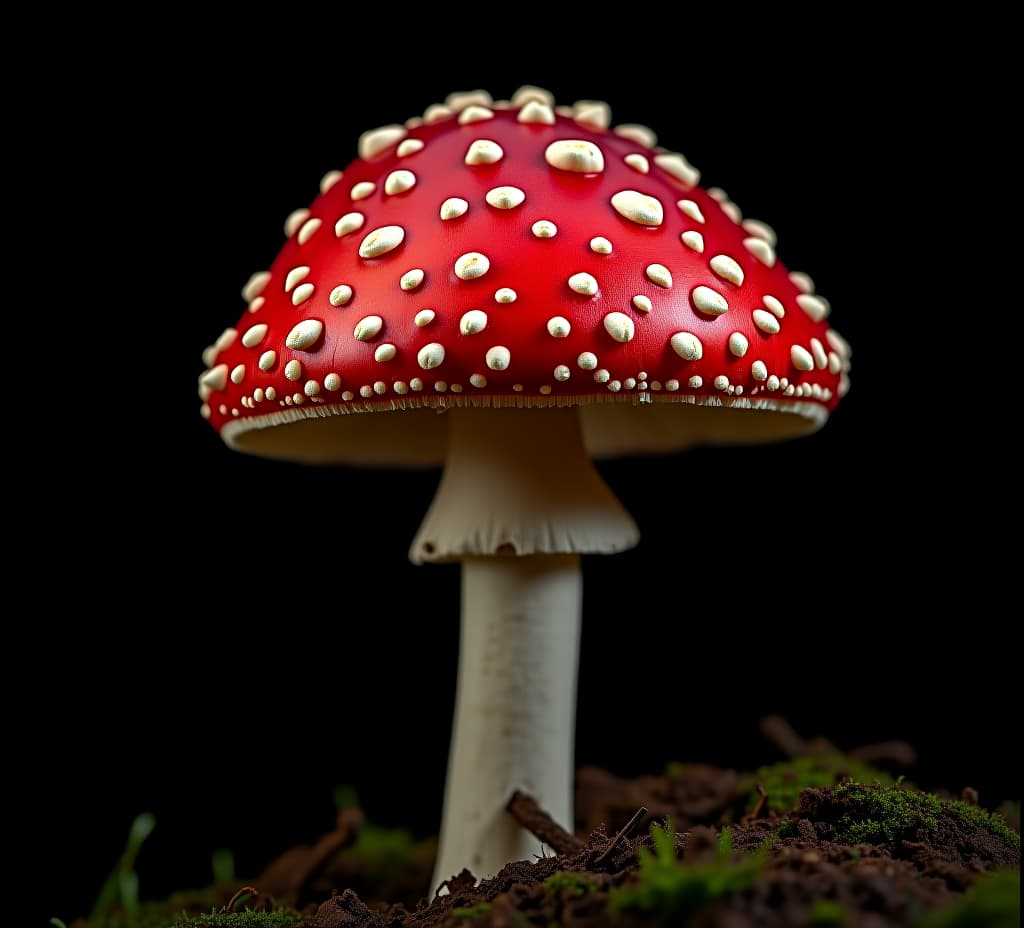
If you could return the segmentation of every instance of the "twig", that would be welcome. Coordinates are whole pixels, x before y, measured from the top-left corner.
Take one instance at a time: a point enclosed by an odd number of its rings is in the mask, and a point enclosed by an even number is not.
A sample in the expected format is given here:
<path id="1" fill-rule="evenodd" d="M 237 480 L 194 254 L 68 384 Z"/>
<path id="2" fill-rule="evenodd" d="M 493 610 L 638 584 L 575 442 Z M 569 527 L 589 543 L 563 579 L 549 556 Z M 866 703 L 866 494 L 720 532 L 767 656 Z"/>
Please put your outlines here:
<path id="1" fill-rule="evenodd" d="M 244 896 L 249 895 L 255 897 L 259 897 L 259 892 L 255 887 L 249 886 L 244 886 L 237 891 L 231 898 L 225 906 L 220 909 L 220 914 L 229 914 L 234 912 L 234 907 Z"/>
<path id="2" fill-rule="evenodd" d="M 760 720 L 759 727 L 762 734 L 769 740 L 785 755 L 790 758 L 806 756 L 810 752 L 808 744 L 785 719 L 777 715 L 769 715 Z"/>
<path id="3" fill-rule="evenodd" d="M 641 806 L 626 824 L 616 835 L 609 845 L 594 861 L 595 866 L 601 865 L 606 862 L 622 841 L 626 839 L 635 829 L 643 817 L 647 815 L 648 811 L 645 806 Z"/>
<path id="4" fill-rule="evenodd" d="M 546 813 L 531 796 L 517 790 L 513 794 L 506 808 L 519 824 L 530 832 L 542 842 L 550 846 L 557 853 L 572 853 L 581 849 L 585 844 L 563 828 Z"/>
<path id="5" fill-rule="evenodd" d="M 768 798 L 768 794 L 763 784 L 757 782 L 756 788 L 760 798 L 751 814 L 751 818 L 755 820 L 761 817 L 761 814 Z"/>

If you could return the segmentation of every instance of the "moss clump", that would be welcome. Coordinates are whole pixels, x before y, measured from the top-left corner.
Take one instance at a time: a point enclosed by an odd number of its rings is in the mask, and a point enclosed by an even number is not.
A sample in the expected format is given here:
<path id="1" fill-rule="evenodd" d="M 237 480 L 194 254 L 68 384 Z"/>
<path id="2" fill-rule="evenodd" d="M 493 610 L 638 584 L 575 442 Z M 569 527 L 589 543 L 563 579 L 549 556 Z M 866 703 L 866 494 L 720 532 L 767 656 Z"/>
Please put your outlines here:
<path id="1" fill-rule="evenodd" d="M 365 871 L 376 879 L 384 881 L 395 879 L 407 869 L 413 856 L 417 845 L 409 832 L 403 829 L 393 829 L 367 824 L 361 828 L 353 845 L 342 852 L 342 856 L 348 856 L 359 860 L 365 867 Z"/>
<path id="2" fill-rule="evenodd" d="M 998 870 L 983 876 L 953 905 L 931 914 L 920 923 L 920 928 L 1015 928 L 1020 925 L 1020 872 L 1011 870 Z"/>
<path id="3" fill-rule="evenodd" d="M 563 891 L 574 897 L 581 897 L 597 888 L 597 883 L 583 874 L 563 871 L 557 871 L 544 881 L 543 886 L 548 895 L 555 895 Z"/>
<path id="4" fill-rule="evenodd" d="M 740 790 L 744 796 L 746 811 L 752 811 L 760 800 L 758 785 L 762 785 L 767 795 L 765 809 L 783 813 L 794 809 L 799 801 L 799 795 L 804 789 L 831 786 L 848 777 L 856 782 L 893 785 L 893 778 L 885 772 L 859 762 L 839 752 L 826 752 L 799 757 L 788 761 L 762 767 L 741 779 Z"/>
<path id="5" fill-rule="evenodd" d="M 941 815 L 951 815 L 971 825 L 987 830 L 1010 848 L 1020 849 L 1020 837 L 1009 828 L 1000 816 L 960 801 L 945 801 L 934 795 L 907 789 L 865 786 L 858 784 L 845 784 L 832 788 L 831 797 L 846 808 L 835 825 L 837 837 L 850 843 L 870 843 L 895 842 L 898 838 L 911 837 L 919 830 L 936 831 Z"/>
<path id="6" fill-rule="evenodd" d="M 764 854 L 752 854 L 733 860 L 731 833 L 728 829 L 723 830 L 715 860 L 687 865 L 676 859 L 675 838 L 671 825 L 661 828 L 653 825 L 650 832 L 654 847 L 653 854 L 644 847 L 638 850 L 638 878 L 634 881 L 613 889 L 608 897 L 611 911 L 633 911 L 654 915 L 671 923 L 685 924 L 687 920 L 716 900 L 744 890 L 755 882 L 763 868 Z"/>
<path id="7" fill-rule="evenodd" d="M 841 903 L 830 899 L 821 899 L 814 903 L 810 910 L 808 924 L 817 928 L 823 928 L 843 925 L 847 917 L 847 911 Z"/>
<path id="8" fill-rule="evenodd" d="M 452 916 L 459 920 L 469 921 L 489 914 L 492 908 L 491 903 L 483 902 L 471 907 L 456 907 L 452 909 Z"/>

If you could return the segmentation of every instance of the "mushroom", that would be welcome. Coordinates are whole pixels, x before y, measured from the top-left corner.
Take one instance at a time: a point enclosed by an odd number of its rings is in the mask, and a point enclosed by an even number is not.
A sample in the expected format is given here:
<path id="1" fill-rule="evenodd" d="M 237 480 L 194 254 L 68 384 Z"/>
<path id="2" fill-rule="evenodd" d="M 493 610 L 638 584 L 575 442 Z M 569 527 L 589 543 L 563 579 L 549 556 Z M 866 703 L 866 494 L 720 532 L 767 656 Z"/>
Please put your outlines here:
<path id="1" fill-rule="evenodd" d="M 772 228 L 744 217 L 722 190 L 699 187 L 699 174 L 682 155 L 656 147 L 652 131 L 632 124 L 609 129 L 609 107 L 593 100 L 554 109 L 551 95 L 530 86 L 500 105 L 482 91 L 454 95 L 406 123 L 363 134 L 356 161 L 324 177 L 313 203 L 288 217 L 285 243 L 270 268 L 253 276 L 243 291 L 248 309 L 207 351 L 200 386 L 203 414 L 231 448 L 251 454 L 305 463 L 444 467 L 440 485 L 410 549 L 413 562 L 458 561 L 462 572 L 462 621 L 458 685 L 435 886 L 467 867 L 480 877 L 533 853 L 536 843 L 504 810 L 515 789 L 527 792 L 571 831 L 575 698 L 581 614 L 581 555 L 619 552 L 638 543 L 638 528 L 593 467 L 595 457 L 676 451 L 701 442 L 760 442 L 791 438 L 818 430 L 848 387 L 850 347 L 828 324 L 829 307 L 805 274 L 791 274 L 777 257 Z"/>

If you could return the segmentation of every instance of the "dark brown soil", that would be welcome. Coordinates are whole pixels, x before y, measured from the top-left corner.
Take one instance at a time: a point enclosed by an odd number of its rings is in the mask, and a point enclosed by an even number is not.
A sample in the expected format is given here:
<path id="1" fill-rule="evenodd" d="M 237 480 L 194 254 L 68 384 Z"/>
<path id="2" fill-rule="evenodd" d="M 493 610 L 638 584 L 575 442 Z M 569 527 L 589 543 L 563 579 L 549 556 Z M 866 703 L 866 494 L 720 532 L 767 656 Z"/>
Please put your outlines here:
<path id="1" fill-rule="evenodd" d="M 451 928 L 471 926 L 620 926 L 673 924 L 733 928 L 752 926 L 842 925 L 869 928 L 921 925 L 929 914 L 955 904 L 983 873 L 1002 867 L 1019 868 L 1019 846 L 970 817 L 970 807 L 941 805 L 926 827 L 913 818 L 888 826 L 890 833 L 869 841 L 852 839 L 872 802 L 889 803 L 894 790 L 875 785 L 854 793 L 852 787 L 809 788 L 800 793 L 797 808 L 785 813 L 770 810 L 767 794 L 748 812 L 750 782 L 735 771 L 694 763 L 665 774 L 624 780 L 597 768 L 581 768 L 577 780 L 577 835 L 565 833 L 525 796 L 511 804 L 512 813 L 539 838 L 535 860 L 510 863 L 494 877 L 479 883 L 466 871 L 449 881 L 447 895 L 426 899 L 434 847 L 425 844 L 402 870 L 373 880 L 354 856 L 337 852 L 353 843 L 363 822 L 359 812 L 344 809 L 334 830 L 313 848 L 292 849 L 272 864 L 256 883 L 265 895 L 304 910 L 308 928 Z M 652 850 L 651 823 L 671 822 L 676 855 L 689 872 L 708 874 L 708 881 L 671 906 L 608 908 L 616 893 L 644 882 L 640 858 Z M 861 752 L 876 763 L 912 761 L 905 745 L 876 745 Z M 785 742 L 792 733 L 783 728 L 775 743 L 804 756 L 836 750 L 825 742 Z M 750 869 L 740 884 L 721 892 L 716 880 L 734 878 L 738 867 Z M 731 846 L 723 851 L 723 829 L 728 829 Z"/>

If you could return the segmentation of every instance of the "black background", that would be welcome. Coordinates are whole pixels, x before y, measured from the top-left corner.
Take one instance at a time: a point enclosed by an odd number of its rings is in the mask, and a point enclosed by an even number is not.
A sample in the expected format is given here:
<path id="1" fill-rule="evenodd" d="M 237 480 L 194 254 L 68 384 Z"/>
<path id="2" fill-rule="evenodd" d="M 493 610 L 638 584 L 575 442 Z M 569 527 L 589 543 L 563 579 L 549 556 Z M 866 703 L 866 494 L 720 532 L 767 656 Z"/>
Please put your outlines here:
<path id="1" fill-rule="evenodd" d="M 843 746 L 902 736 L 920 749 L 919 781 L 956 788 L 973 783 L 991 804 L 1018 792 L 1018 765 L 1004 755 L 1018 656 L 1004 644 L 1005 625 L 1019 614 L 995 594 L 1014 549 L 984 522 L 1009 515 L 1000 482 L 1002 451 L 965 412 L 958 386 L 983 382 L 976 347 L 950 321 L 972 297 L 973 268 L 962 246 L 967 203 L 954 197 L 955 129 L 926 67 L 892 67 L 907 38 L 852 20 L 805 38 L 737 26 L 726 13 L 679 28 L 645 12 L 643 22 L 556 23 L 540 13 L 508 14 L 504 26 L 453 13 L 438 36 L 394 10 L 372 18 L 334 23 L 311 16 L 224 32 L 203 19 L 154 21 L 108 56 L 96 54 L 67 93 L 105 160 L 87 173 L 79 209 L 97 218 L 80 236 L 95 258 L 83 286 L 106 322 L 67 371 L 79 386 L 55 442 L 72 453 L 41 530 L 25 538 L 31 562 L 61 567 L 31 584 L 37 602 L 70 618 L 42 647 L 50 706 L 29 727 L 55 739 L 34 779 L 51 799 L 40 806 L 50 913 L 68 918 L 88 907 L 138 811 L 153 810 L 159 823 L 138 864 L 144 896 L 206 881 L 211 850 L 230 846 L 246 875 L 293 842 L 312 839 L 332 821 L 332 786 L 354 783 L 373 819 L 430 835 L 439 819 L 457 656 L 458 568 L 410 565 L 405 551 L 436 486 L 437 473 L 308 470 L 231 453 L 199 416 L 195 387 L 202 349 L 243 313 L 239 287 L 281 247 L 284 216 L 313 199 L 320 175 L 351 160 L 360 131 L 415 115 L 453 90 L 483 87 L 504 98 L 526 81 L 550 88 L 561 102 L 593 97 L 610 101 L 615 121 L 647 123 L 752 216 L 776 227 L 781 261 L 812 274 L 854 350 L 853 389 L 821 433 L 787 445 L 609 462 L 599 467 L 644 532 L 636 551 L 587 561 L 576 759 L 627 774 L 655 771 L 674 758 L 748 767 L 775 759 L 755 727 L 761 714 L 782 712 L 805 734 L 824 734 Z"/>

